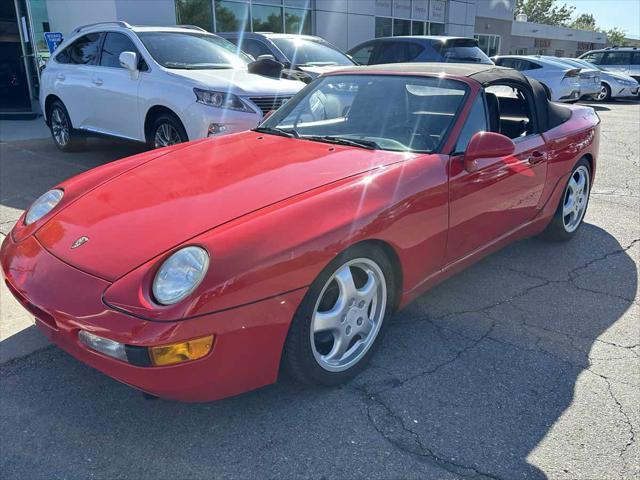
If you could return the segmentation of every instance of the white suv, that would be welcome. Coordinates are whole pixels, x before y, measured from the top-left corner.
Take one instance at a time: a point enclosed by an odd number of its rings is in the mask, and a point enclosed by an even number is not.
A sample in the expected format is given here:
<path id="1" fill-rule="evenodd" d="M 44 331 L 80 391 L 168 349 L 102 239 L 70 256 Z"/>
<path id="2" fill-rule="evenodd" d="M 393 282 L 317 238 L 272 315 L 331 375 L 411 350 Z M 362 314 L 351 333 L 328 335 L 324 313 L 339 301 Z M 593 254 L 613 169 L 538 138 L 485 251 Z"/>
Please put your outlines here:
<path id="1" fill-rule="evenodd" d="M 145 142 L 152 147 L 161 147 L 209 136 L 242 131 L 255 127 L 266 112 L 278 107 L 305 86 L 303 82 L 267 77 L 250 73 L 246 70 L 251 58 L 237 54 L 237 46 L 198 27 L 187 26 L 165 27 L 135 27 L 123 22 L 111 22 L 78 27 L 59 48 L 42 73 L 40 97 L 41 106 L 57 147 L 66 152 L 81 145 L 88 134 L 105 134 Z"/>

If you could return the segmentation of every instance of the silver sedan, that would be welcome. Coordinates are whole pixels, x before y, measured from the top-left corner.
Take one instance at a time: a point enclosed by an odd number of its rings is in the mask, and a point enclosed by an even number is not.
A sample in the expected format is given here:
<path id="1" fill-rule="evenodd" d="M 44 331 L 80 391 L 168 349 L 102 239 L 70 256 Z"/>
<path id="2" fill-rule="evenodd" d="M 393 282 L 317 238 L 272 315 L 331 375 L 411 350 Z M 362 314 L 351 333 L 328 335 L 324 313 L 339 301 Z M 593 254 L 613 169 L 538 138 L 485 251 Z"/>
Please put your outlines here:
<path id="1" fill-rule="evenodd" d="M 558 59 L 570 65 L 586 68 L 594 68 L 600 70 L 601 80 L 601 84 L 599 92 L 593 98 L 598 101 L 606 101 L 617 98 L 637 98 L 640 90 L 640 84 L 633 78 L 627 75 L 621 73 L 604 70 L 603 68 L 581 59 L 563 58 Z"/>

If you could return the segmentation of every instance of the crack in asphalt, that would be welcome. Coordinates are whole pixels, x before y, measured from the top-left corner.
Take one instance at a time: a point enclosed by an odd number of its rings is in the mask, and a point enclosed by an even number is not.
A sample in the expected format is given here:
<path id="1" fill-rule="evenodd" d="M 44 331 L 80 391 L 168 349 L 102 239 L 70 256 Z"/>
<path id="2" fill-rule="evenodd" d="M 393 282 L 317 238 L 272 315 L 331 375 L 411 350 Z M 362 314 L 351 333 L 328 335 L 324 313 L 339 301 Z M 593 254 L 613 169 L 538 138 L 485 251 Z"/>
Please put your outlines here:
<path id="1" fill-rule="evenodd" d="M 612 390 L 612 382 L 637 387 L 637 385 L 613 379 L 593 370 L 594 364 L 587 354 L 587 364 L 580 364 L 558 356 L 541 345 L 544 338 L 531 329 L 537 329 L 564 336 L 572 348 L 581 353 L 586 352 L 575 345 L 575 335 L 541 326 L 529 324 L 524 319 L 518 322 L 525 330 L 536 337 L 535 348 L 528 348 L 491 336 L 497 324 L 504 324 L 488 313 L 496 307 L 509 303 L 515 308 L 525 312 L 511 302 L 529 294 L 533 291 L 552 284 L 569 284 L 574 288 L 623 300 L 631 301 L 625 297 L 585 288 L 575 284 L 575 280 L 582 276 L 581 272 L 606 259 L 626 252 L 640 242 L 639 238 L 633 240 L 626 246 L 606 253 L 570 270 L 565 280 L 555 280 L 532 274 L 511 268 L 506 269 L 542 282 L 526 288 L 509 297 L 479 308 L 450 312 L 434 317 L 428 315 L 409 321 L 394 322 L 389 326 L 412 324 L 420 322 L 430 323 L 438 330 L 448 331 L 472 341 L 448 359 L 428 369 L 402 379 L 380 366 L 375 367 L 386 371 L 391 378 L 387 380 L 384 388 L 372 390 L 366 383 L 352 388 L 366 398 L 367 418 L 377 432 L 394 447 L 403 452 L 429 458 L 450 473 L 468 477 L 470 472 L 472 477 L 499 479 L 501 477 L 453 460 L 448 460 L 439 455 L 423 441 L 419 434 L 407 426 L 401 416 L 394 413 L 393 409 L 380 398 L 381 394 L 398 388 L 416 379 L 430 375 L 457 361 L 466 353 L 486 340 L 521 350 L 542 353 L 579 370 L 584 370 L 601 379 L 606 383 L 608 392 L 616 404 L 629 432 L 629 440 L 621 450 L 620 457 L 624 456 L 630 446 L 635 443 L 635 430 L 632 422 Z M 466 314 L 482 314 L 492 322 L 480 337 L 475 338 L 434 322 Z M 617 348 L 628 350 L 638 357 L 638 353 L 634 351 L 640 344 L 624 345 L 596 338 L 595 341 Z M 396 435 L 393 424 L 398 425 L 405 435 Z M 372 411 L 376 407 L 383 412 L 376 416 Z"/>

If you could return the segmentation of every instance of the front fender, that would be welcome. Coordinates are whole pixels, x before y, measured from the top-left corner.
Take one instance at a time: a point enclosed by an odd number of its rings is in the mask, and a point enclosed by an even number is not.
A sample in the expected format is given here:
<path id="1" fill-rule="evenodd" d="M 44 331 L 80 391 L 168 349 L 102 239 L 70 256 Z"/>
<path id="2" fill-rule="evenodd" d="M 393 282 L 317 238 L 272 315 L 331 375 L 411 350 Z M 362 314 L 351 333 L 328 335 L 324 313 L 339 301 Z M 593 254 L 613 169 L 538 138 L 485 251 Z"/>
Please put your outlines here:
<path id="1" fill-rule="evenodd" d="M 150 292 L 153 279 L 160 265 L 175 249 L 155 258 L 114 283 L 105 293 L 104 300 L 109 306 L 143 318 L 160 321 L 168 321 L 195 317 L 239 306 L 307 287 L 335 256 L 353 244 L 372 239 L 386 242 L 395 250 L 400 260 L 405 289 L 409 290 L 423 278 L 426 272 L 436 271 L 443 263 L 448 218 L 446 171 L 447 156 L 423 155 L 410 158 L 403 162 L 331 184 L 259 210 L 209 231 L 180 245 L 201 245 L 210 252 L 211 262 L 208 276 L 188 299 L 173 306 L 160 306 L 154 302 Z"/>

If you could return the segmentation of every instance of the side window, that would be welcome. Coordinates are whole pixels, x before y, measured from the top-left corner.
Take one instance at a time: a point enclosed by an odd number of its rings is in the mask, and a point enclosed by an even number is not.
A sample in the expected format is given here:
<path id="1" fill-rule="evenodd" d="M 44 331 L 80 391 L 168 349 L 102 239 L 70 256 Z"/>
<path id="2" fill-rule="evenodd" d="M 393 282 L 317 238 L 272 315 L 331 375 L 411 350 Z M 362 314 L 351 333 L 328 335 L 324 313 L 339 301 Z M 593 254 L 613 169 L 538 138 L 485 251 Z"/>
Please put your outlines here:
<path id="1" fill-rule="evenodd" d="M 604 59 L 602 64 L 604 65 L 619 66 L 623 66 L 630 65 L 631 61 L 630 57 L 632 52 L 608 52 Z"/>
<path id="2" fill-rule="evenodd" d="M 456 146 L 455 151 L 461 153 L 465 151 L 470 140 L 476 132 L 486 131 L 488 130 L 486 114 L 484 101 L 482 95 L 478 95 L 473 105 L 459 136 Z"/>
<path id="3" fill-rule="evenodd" d="M 633 52 L 631 60 L 631 65 L 638 66 L 640 66 L 640 52 Z"/>
<path id="4" fill-rule="evenodd" d="M 509 68 L 515 68 L 515 59 L 509 58 L 498 58 L 496 61 L 496 65 Z"/>
<path id="5" fill-rule="evenodd" d="M 368 65 L 375 47 L 375 43 L 371 43 L 364 46 L 357 50 L 352 52 L 352 57 L 355 62 L 361 65 Z"/>
<path id="6" fill-rule="evenodd" d="M 137 53 L 140 57 L 138 50 L 130 39 L 125 34 L 109 32 L 107 33 L 103 44 L 100 62 L 100 66 L 119 68 L 123 68 L 119 62 L 119 57 L 122 52 L 127 51 L 131 51 Z"/>
<path id="7" fill-rule="evenodd" d="M 521 70 L 532 70 L 542 68 L 542 66 L 534 62 L 523 60 L 523 69 Z"/>
<path id="8" fill-rule="evenodd" d="M 379 47 L 374 56 L 374 64 L 380 64 L 410 62 L 420 54 L 424 48 L 418 44 L 410 42 L 399 41 L 397 42 L 380 42 Z"/>
<path id="9" fill-rule="evenodd" d="M 246 53 L 251 55 L 256 59 L 261 55 L 273 55 L 273 53 L 264 43 L 257 40 L 251 39 L 245 39 L 242 44 L 241 49 Z"/>
<path id="10" fill-rule="evenodd" d="M 595 52 L 584 55 L 580 58 L 582 59 L 595 64 L 598 65 L 602 63 L 604 52 Z"/>
<path id="11" fill-rule="evenodd" d="M 62 63 L 90 65 L 95 65 L 98 57 L 101 34 L 99 33 L 94 33 L 82 36 L 65 49 L 68 61 Z"/>
<path id="12" fill-rule="evenodd" d="M 509 137 L 514 140 L 523 137 L 536 133 L 532 107 L 532 102 L 528 91 L 509 84 L 499 85 L 494 84 L 485 89 L 489 117 L 490 131 L 497 132 Z"/>

